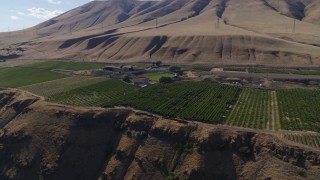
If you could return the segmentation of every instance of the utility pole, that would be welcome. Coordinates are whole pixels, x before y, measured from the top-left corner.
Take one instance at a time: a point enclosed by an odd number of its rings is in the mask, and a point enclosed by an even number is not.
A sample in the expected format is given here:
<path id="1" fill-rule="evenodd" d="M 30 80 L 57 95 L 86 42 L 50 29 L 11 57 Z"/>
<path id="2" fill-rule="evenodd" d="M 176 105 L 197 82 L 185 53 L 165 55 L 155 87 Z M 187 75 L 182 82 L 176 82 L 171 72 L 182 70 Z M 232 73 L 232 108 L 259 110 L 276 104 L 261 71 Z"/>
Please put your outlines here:
<path id="1" fill-rule="evenodd" d="M 296 29 L 296 19 L 294 19 L 293 26 L 293 33 L 295 33 Z"/>
<path id="2" fill-rule="evenodd" d="M 285 29 L 285 33 L 287 33 L 288 32 L 287 27 L 285 24 L 284 29 Z"/>
<path id="3" fill-rule="evenodd" d="M 220 18 L 218 16 L 217 25 L 217 29 L 221 28 L 220 27 Z"/>
<path id="4" fill-rule="evenodd" d="M 176 49 L 174 52 L 174 57 L 176 65 L 177 67 L 178 65 L 178 59 L 176 55 Z"/>

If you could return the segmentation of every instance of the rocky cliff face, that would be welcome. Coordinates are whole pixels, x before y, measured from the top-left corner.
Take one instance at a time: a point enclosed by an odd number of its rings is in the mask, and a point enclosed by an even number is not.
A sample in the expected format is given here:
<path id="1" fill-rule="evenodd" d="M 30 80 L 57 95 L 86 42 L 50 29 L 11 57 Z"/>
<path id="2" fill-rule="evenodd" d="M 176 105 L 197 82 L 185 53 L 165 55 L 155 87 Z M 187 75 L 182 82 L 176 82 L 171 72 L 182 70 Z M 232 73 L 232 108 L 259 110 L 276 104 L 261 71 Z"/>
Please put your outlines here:
<path id="1" fill-rule="evenodd" d="M 71 107 L 47 103 L 27 93 L 15 90 L 0 90 L 0 179 L 163 179 L 167 178 L 176 179 L 286 179 L 294 178 L 299 179 L 317 179 L 320 175 L 320 152 L 314 149 L 289 145 L 271 134 L 261 133 L 253 131 L 249 132 L 235 128 L 197 123 L 164 119 L 149 114 L 123 109 L 103 109 Z"/>

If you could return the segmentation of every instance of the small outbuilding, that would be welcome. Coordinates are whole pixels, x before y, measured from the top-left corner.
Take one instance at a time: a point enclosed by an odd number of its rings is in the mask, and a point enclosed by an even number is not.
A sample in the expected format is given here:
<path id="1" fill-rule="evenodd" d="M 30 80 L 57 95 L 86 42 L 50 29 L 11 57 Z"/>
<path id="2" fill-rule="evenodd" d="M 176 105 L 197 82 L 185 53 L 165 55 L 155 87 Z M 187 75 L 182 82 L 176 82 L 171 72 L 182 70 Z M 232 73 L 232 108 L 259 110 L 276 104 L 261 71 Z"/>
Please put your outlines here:
<path id="1" fill-rule="evenodd" d="M 133 78 L 132 81 L 135 86 L 145 86 L 149 84 L 149 79 L 147 78 Z"/>

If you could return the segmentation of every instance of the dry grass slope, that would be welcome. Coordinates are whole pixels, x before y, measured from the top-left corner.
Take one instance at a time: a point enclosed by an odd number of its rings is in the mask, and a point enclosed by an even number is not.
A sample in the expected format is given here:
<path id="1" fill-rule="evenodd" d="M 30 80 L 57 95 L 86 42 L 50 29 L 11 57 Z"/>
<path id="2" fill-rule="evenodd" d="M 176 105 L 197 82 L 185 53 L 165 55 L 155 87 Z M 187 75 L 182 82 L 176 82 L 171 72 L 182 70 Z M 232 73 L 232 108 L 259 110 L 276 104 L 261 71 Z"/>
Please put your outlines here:
<path id="1" fill-rule="evenodd" d="M 311 66 L 320 65 L 320 51 L 319 10 L 320 2 L 316 0 L 241 0 L 165 0 L 161 1 L 111 0 L 109 1 L 94 1 L 59 16 L 23 32 L 19 31 L 10 34 L 10 38 L 6 33 L 0 33 L 0 55 L 4 57 L 15 57 L 35 59 L 48 58 L 68 58 L 114 62 L 127 62 L 146 61 L 152 59 L 160 59 L 166 62 L 193 63 L 212 64 L 265 64 Z M 297 25 L 293 28 L 294 20 Z"/>

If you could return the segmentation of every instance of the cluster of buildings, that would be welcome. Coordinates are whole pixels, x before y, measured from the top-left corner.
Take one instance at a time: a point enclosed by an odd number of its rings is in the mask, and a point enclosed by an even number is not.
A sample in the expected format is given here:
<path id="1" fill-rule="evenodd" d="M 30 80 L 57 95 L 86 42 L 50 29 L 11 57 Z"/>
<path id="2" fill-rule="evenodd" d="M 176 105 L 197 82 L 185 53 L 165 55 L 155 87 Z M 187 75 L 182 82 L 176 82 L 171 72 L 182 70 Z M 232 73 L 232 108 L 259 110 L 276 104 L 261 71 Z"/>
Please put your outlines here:
<path id="1" fill-rule="evenodd" d="M 103 69 L 103 71 L 108 72 L 115 74 L 123 74 L 127 72 L 128 72 L 132 71 L 131 72 L 135 70 L 133 66 L 123 66 L 117 67 L 119 66 L 105 66 Z"/>
<path id="2" fill-rule="evenodd" d="M 142 74 L 148 72 L 149 72 L 149 70 L 141 69 L 137 69 L 132 66 L 105 66 L 103 69 L 103 71 L 111 74 L 110 76 L 111 78 L 122 79 L 124 75 L 127 75 L 131 77 L 130 80 L 135 86 L 145 87 L 145 86 L 149 85 L 150 81 L 148 78 L 134 76 L 134 74 Z"/>

